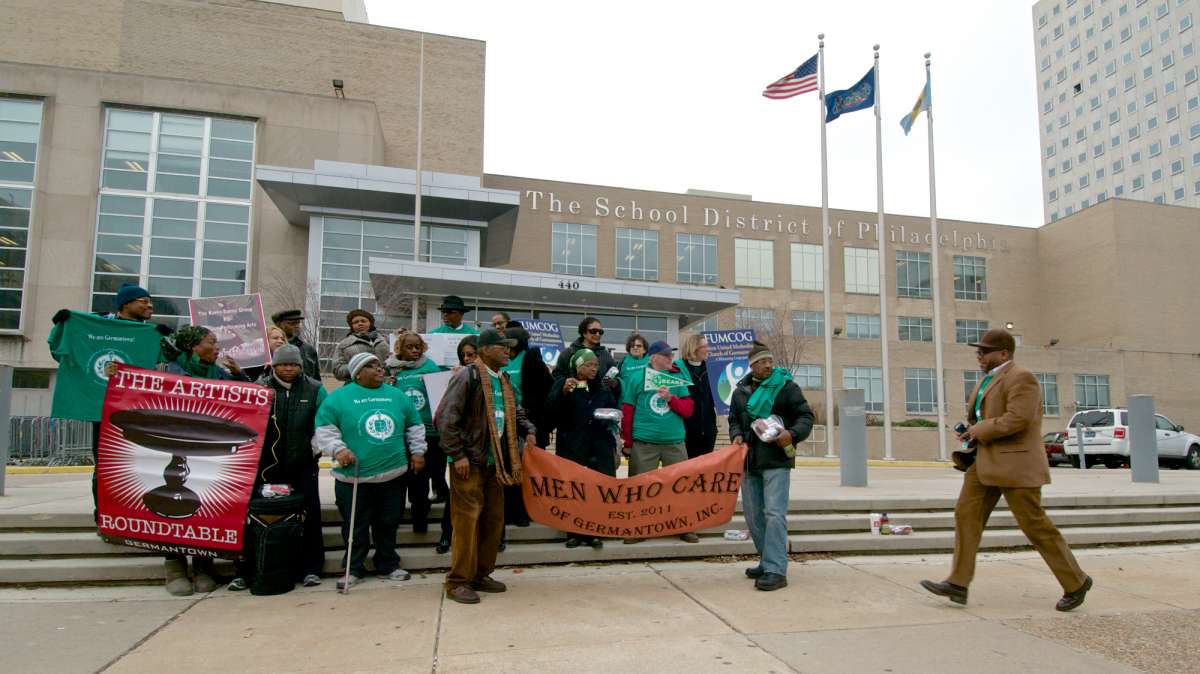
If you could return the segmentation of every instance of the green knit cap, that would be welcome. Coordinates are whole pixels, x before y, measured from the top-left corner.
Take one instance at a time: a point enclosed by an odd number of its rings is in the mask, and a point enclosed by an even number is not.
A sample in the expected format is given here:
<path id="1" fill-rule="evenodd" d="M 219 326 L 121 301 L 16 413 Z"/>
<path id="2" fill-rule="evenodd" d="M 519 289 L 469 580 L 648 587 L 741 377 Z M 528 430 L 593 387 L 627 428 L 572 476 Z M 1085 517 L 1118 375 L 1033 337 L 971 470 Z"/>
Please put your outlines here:
<path id="1" fill-rule="evenodd" d="M 571 369 L 577 371 L 579 365 L 581 364 L 598 360 L 596 355 L 591 349 L 582 348 L 575 352 L 571 359 Z"/>

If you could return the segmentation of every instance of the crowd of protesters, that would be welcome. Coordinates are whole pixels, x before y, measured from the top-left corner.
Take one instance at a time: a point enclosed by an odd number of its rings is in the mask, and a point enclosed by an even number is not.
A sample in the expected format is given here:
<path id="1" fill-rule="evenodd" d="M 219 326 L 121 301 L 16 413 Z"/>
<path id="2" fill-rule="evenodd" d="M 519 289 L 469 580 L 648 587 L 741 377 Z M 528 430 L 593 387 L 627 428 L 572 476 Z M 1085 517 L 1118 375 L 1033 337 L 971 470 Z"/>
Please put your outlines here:
<path id="1" fill-rule="evenodd" d="M 254 486 L 256 496 L 265 485 L 285 484 L 302 497 L 304 527 L 294 579 L 307 586 L 320 585 L 324 554 L 317 476 L 322 455 L 332 461 L 335 499 L 346 549 L 339 589 L 348 589 L 371 573 L 394 582 L 408 579 L 395 543 L 407 508 L 414 535 L 426 535 L 433 503 L 443 504 L 436 552 L 451 554 L 445 584 L 446 598 L 463 603 L 479 603 L 479 593 L 505 592 L 505 585 L 490 577 L 504 545 L 506 525 L 529 526 L 518 475 L 523 450 L 553 445 L 558 456 L 614 478 L 624 457 L 631 477 L 713 452 L 717 435 L 716 411 L 706 364 L 708 348 L 702 335 L 688 335 L 678 356 L 668 342 L 630 335 L 620 361 L 604 343 L 602 321 L 589 315 L 578 324 L 578 335 L 550 366 L 521 324 L 499 311 L 481 333 L 463 319 L 468 308 L 460 297 L 447 296 L 439 307 L 443 322 L 426 333 L 464 335 L 457 345 L 457 366 L 447 367 L 431 361 L 427 341 L 415 330 L 381 334 L 370 311 L 355 308 L 346 315 L 348 331 L 332 350 L 330 375 L 341 384 L 328 393 L 322 384 L 318 349 L 302 338 L 303 312 L 295 308 L 274 313 L 267 338 L 272 364 L 243 371 L 233 359 L 221 355 L 214 332 L 197 324 L 163 330 L 160 370 L 207 379 L 253 381 L 274 390 L 274 399 Z M 730 436 L 736 444 L 747 444 L 746 517 L 763 562 L 747 572 L 763 590 L 785 585 L 787 476 L 795 460 L 783 450 L 807 436 L 813 416 L 795 383 L 782 381 L 765 346 L 755 345 L 749 374 L 738 385 L 730 415 Z M 177 596 L 216 589 L 211 560 L 170 556 L 165 559 L 166 590 Z M 150 321 L 154 303 L 146 290 L 130 284 L 118 291 L 112 319 Z M 775 410 L 789 425 L 784 438 L 766 444 L 747 431 L 749 423 Z M 440 404 L 434 410 L 423 377 L 452 369 Z M 240 591 L 252 586 L 255 567 L 242 561 L 228 589 Z M 569 533 L 565 546 L 602 548 L 602 538 Z M 666 385 L 647 387 L 644 381 L 661 375 Z M 690 544 L 700 540 L 693 531 L 678 536 Z M 370 572 L 366 559 L 374 548 Z"/>

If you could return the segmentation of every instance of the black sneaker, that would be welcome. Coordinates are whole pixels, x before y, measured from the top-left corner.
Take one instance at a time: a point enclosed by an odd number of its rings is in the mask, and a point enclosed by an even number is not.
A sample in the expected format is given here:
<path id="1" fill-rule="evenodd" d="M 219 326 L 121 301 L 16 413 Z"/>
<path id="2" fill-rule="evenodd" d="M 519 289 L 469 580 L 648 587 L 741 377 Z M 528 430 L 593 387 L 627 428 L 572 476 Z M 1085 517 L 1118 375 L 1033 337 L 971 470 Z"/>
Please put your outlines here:
<path id="1" fill-rule="evenodd" d="M 745 569 L 745 574 L 748 578 L 753 579 L 757 579 L 763 576 L 765 572 L 764 571 L 761 565 Z"/>
<path id="2" fill-rule="evenodd" d="M 762 573 L 764 574 L 755 581 L 755 588 L 762 591 L 772 591 L 787 587 L 787 580 L 785 575 L 773 573 Z"/>
<path id="3" fill-rule="evenodd" d="M 565 543 L 565 547 L 570 548 L 576 548 L 580 546 L 580 540 L 576 538 L 568 538 Z"/>

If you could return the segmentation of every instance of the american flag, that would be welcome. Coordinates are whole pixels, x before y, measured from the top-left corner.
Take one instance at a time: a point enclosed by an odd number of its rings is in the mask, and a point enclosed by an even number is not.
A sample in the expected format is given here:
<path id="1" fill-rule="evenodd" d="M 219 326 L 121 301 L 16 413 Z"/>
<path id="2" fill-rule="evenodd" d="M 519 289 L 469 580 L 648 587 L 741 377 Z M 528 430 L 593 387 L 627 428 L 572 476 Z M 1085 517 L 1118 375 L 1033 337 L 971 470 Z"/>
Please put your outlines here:
<path id="1" fill-rule="evenodd" d="M 763 96 L 772 99 L 786 99 L 818 89 L 817 74 L 818 55 L 815 54 L 792 72 L 767 86 L 762 93 Z"/>

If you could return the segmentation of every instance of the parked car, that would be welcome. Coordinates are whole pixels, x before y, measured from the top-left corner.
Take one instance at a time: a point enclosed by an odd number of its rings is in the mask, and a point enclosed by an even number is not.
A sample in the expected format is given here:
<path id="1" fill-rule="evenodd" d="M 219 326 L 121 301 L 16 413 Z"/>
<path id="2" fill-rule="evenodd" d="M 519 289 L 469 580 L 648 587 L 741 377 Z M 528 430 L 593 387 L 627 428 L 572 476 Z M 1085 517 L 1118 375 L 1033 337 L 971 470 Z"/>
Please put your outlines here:
<path id="1" fill-rule="evenodd" d="M 1076 427 L 1079 423 L 1083 426 L 1084 453 L 1089 464 L 1102 463 L 1111 468 L 1129 466 L 1130 454 L 1128 434 L 1128 411 L 1120 408 L 1108 408 L 1080 411 L 1075 413 L 1069 422 L 1064 443 L 1064 451 L 1072 464 L 1078 466 L 1078 441 Z M 1163 415 L 1155 415 L 1155 427 L 1159 465 L 1200 469 L 1200 436 L 1185 432 L 1183 427 L 1176 424 Z"/>
<path id="2" fill-rule="evenodd" d="M 1068 463 L 1070 460 L 1065 452 L 1063 442 L 1067 435 L 1065 432 L 1060 431 L 1048 433 L 1042 438 L 1048 462 L 1051 467 L 1057 466 L 1063 463 Z"/>

